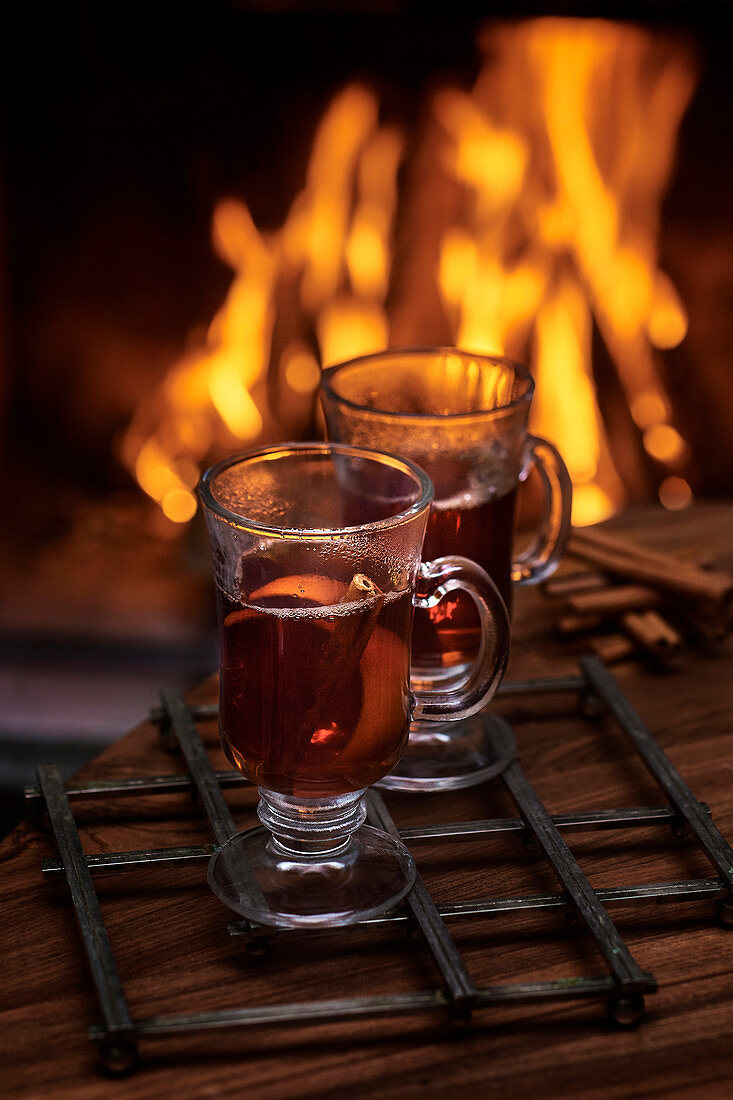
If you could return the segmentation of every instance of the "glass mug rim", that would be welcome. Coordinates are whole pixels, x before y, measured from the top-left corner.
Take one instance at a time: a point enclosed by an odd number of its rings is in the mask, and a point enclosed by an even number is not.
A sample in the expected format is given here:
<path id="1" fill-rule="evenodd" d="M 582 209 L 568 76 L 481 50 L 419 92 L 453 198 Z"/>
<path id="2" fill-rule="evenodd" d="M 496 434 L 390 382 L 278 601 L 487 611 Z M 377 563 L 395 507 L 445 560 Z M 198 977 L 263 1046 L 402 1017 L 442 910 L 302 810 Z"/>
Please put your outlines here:
<path id="1" fill-rule="evenodd" d="M 440 423 L 507 418 L 520 409 L 531 404 L 535 388 L 535 380 L 527 368 L 506 356 L 472 352 L 461 348 L 445 346 L 416 345 L 384 349 L 337 363 L 323 369 L 319 387 L 329 399 L 358 412 L 362 415 L 405 422 L 412 421 L 423 424 L 432 420 Z M 426 413 L 397 411 L 392 409 L 365 405 L 342 395 L 334 388 L 333 381 L 337 375 L 352 367 L 367 365 L 381 359 L 436 356 L 454 356 L 464 361 L 470 359 L 485 365 L 504 367 L 513 371 L 525 384 L 525 391 L 506 404 L 489 408 L 447 413 Z"/>
<path id="2" fill-rule="evenodd" d="M 257 448 L 229 456 L 207 469 L 199 481 L 198 490 L 203 506 L 231 526 L 240 530 L 267 534 L 272 537 L 287 539 L 328 540 L 335 534 L 351 534 L 389 529 L 412 521 L 431 505 L 434 493 L 432 481 L 422 468 L 409 460 L 384 451 L 345 444 L 324 442 L 290 442 Z M 214 495 L 214 484 L 218 476 L 231 467 L 263 459 L 272 460 L 292 454 L 335 455 L 367 460 L 402 471 L 416 482 L 417 499 L 409 507 L 389 516 L 352 526 L 306 527 L 289 527 L 270 524 L 253 519 L 226 507 Z"/>

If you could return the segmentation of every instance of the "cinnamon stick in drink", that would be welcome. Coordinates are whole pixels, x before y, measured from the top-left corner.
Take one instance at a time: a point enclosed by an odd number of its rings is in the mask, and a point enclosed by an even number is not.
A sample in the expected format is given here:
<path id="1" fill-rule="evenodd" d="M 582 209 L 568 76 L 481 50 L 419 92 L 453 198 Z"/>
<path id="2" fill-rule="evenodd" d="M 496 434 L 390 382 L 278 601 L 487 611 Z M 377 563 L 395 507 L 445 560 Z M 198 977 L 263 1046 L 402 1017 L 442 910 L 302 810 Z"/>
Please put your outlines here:
<path id="1" fill-rule="evenodd" d="M 358 572 L 353 578 L 339 605 L 343 606 L 371 601 L 368 613 L 346 614 L 337 618 L 334 629 L 323 651 L 320 662 L 320 675 L 316 696 L 303 721 L 301 728 L 303 735 L 309 739 L 314 732 L 328 717 L 329 706 L 336 693 L 344 688 L 356 674 L 385 600 L 385 595 L 367 575 Z"/>

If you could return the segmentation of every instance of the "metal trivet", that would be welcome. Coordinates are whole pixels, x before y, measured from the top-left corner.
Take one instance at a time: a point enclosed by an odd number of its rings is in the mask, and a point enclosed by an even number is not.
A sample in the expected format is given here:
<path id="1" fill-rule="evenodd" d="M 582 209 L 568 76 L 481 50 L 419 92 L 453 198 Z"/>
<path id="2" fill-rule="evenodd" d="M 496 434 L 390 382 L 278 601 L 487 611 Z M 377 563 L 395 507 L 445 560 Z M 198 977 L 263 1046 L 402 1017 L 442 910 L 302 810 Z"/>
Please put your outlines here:
<path id="1" fill-rule="evenodd" d="M 66 877 L 104 1020 L 90 1028 L 89 1037 L 97 1044 L 104 1067 L 112 1073 L 127 1073 L 137 1062 L 139 1039 L 274 1023 L 286 1025 L 435 1011 L 446 1014 L 450 1023 L 466 1026 L 474 1010 L 499 1004 L 585 998 L 605 999 L 611 1019 L 621 1026 L 634 1026 L 644 1015 L 644 994 L 656 992 L 655 977 L 639 967 L 606 911 L 607 903 L 714 898 L 721 923 L 733 927 L 733 850 L 712 822 L 707 806 L 697 801 L 598 657 L 581 658 L 579 676 L 518 681 L 501 686 L 501 695 L 537 695 L 549 692 L 577 692 L 585 714 L 610 712 L 668 799 L 668 805 L 550 816 L 521 769 L 511 728 L 501 717 L 491 719 L 498 749 L 506 762 L 500 775 L 519 812 L 520 817 L 397 828 L 380 794 L 372 788 L 367 794 L 369 822 L 408 842 L 518 832 L 544 852 L 560 881 L 561 891 L 455 902 L 437 906 L 420 875 L 399 908 L 364 923 L 371 925 L 406 924 L 419 929 L 442 975 L 443 986 L 433 990 L 148 1017 L 136 1020 L 130 1014 L 93 884 L 93 874 L 161 864 L 178 866 L 205 861 L 238 830 L 221 791 L 248 783 L 238 772 L 214 770 L 196 728 L 196 721 L 216 716 L 216 705 L 188 706 L 176 692 L 162 694 L 162 707 L 153 714 L 169 747 L 172 739 L 184 755 L 189 774 L 64 783 L 55 766 L 39 767 L 39 786 L 25 789 L 29 807 L 50 823 L 61 859 L 43 861 L 43 873 L 50 877 Z M 600 975 L 477 987 L 444 921 L 448 919 L 524 910 L 562 910 L 589 931 L 610 972 Z M 561 830 L 639 827 L 660 824 L 693 834 L 718 877 L 669 881 L 593 890 L 562 837 Z M 171 793 L 184 790 L 197 792 L 217 843 L 85 856 L 70 803 L 78 800 Z M 230 934 L 245 936 L 250 951 L 263 952 L 274 936 L 298 934 L 237 921 L 229 925 Z"/>

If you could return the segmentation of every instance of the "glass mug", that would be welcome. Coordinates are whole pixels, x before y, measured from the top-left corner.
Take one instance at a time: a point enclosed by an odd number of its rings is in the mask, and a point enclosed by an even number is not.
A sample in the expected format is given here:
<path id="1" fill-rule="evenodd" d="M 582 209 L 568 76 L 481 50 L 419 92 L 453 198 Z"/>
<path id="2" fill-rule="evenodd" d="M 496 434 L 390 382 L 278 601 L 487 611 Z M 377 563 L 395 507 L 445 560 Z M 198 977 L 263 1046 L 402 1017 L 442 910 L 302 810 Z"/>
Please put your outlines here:
<path id="1" fill-rule="evenodd" d="M 229 458 L 206 472 L 199 486 L 211 544 L 220 624 L 220 730 L 223 747 L 233 765 L 259 786 L 258 815 L 263 825 L 233 838 L 212 857 L 208 878 L 213 891 L 232 909 L 258 923 L 288 926 L 346 924 L 393 907 L 415 878 L 412 858 L 399 841 L 365 824 L 364 790 L 395 767 L 405 747 L 412 718 L 443 722 L 480 711 L 496 691 L 507 662 L 510 626 L 502 599 L 484 571 L 474 563 L 455 556 L 421 564 L 422 545 L 433 491 L 428 476 L 411 462 L 367 449 L 321 443 L 276 446 Z M 459 592 L 468 593 L 477 609 L 482 639 L 477 658 L 460 689 L 410 688 L 410 643 L 414 607 L 430 608 Z"/>
<path id="2" fill-rule="evenodd" d="M 535 384 L 528 370 L 504 358 L 473 354 L 452 348 L 408 348 L 383 351 L 331 367 L 323 372 L 321 394 L 329 439 L 355 445 L 368 445 L 399 455 L 422 466 L 433 481 L 435 492 L 425 538 L 426 557 L 457 554 L 475 560 L 491 576 L 510 609 L 513 584 L 535 584 L 552 574 L 559 562 L 570 530 L 572 487 L 566 467 L 552 443 L 528 433 L 528 418 Z M 397 769 L 380 785 L 407 790 L 465 786 L 484 780 L 497 769 L 481 721 L 440 730 L 417 724 L 412 729 L 410 746 Z M 412 648 L 413 677 L 417 683 L 453 685 L 460 683 L 477 651 L 479 640 L 478 621 L 472 603 L 458 592 L 440 606 L 415 612 Z M 514 553 L 517 490 L 534 466 L 544 486 L 544 513 L 531 545 L 519 555 Z"/>

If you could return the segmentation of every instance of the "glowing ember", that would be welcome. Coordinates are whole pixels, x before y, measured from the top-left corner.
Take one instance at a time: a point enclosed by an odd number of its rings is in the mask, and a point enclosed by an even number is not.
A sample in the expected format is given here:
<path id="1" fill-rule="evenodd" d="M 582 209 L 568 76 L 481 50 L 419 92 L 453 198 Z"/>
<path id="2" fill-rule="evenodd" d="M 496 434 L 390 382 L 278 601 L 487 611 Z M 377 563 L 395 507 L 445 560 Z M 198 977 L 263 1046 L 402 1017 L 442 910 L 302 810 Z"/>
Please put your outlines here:
<path id="1" fill-rule="evenodd" d="M 201 468 L 213 455 L 256 442 L 291 437 L 309 421 L 322 366 L 396 343 L 428 344 L 422 320 L 442 314 L 446 340 L 470 350 L 502 353 L 531 364 L 537 383 L 532 428 L 557 443 L 574 478 L 574 523 L 594 523 L 620 507 L 626 494 L 612 458 L 597 400 L 591 353 L 594 328 L 603 339 L 647 455 L 668 468 L 658 493 L 666 508 L 685 507 L 692 495 L 679 473 L 689 448 L 669 420 L 670 406 L 659 373 L 654 350 L 674 347 L 686 335 L 686 314 L 670 278 L 658 267 L 657 244 L 661 199 L 670 174 L 678 124 L 693 91 L 692 65 L 683 50 L 633 27 L 601 20 L 535 19 L 488 30 L 483 44 L 487 60 L 471 92 L 444 88 L 429 102 L 431 123 L 410 149 L 413 185 L 398 192 L 398 169 L 406 167 L 405 142 L 398 130 L 380 124 L 378 98 L 363 86 L 348 86 L 332 101 L 315 134 L 304 185 L 279 231 L 261 234 L 243 202 L 220 203 L 213 216 L 213 246 L 235 273 L 229 295 L 209 327 L 204 346 L 183 359 L 136 414 L 123 442 L 123 460 L 172 522 L 186 522 L 195 512 L 194 490 Z M 397 218 L 409 227 L 408 248 L 393 257 L 390 248 Z"/>

